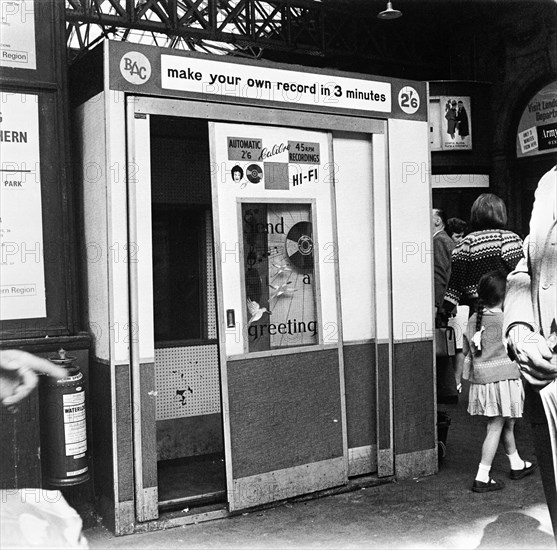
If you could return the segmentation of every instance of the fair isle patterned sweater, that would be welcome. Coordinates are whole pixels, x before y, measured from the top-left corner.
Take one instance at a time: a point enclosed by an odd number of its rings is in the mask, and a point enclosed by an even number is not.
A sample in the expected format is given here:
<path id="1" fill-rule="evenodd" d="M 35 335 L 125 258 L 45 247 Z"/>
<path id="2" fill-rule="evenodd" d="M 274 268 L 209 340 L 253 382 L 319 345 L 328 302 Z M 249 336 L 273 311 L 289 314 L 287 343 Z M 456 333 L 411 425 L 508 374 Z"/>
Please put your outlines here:
<path id="1" fill-rule="evenodd" d="M 477 285 L 481 276 L 493 270 L 501 270 L 505 275 L 513 270 L 523 255 L 521 238 L 509 230 L 489 230 L 475 231 L 466 236 L 453 251 L 451 267 L 451 276 L 445 294 L 445 300 L 455 305 L 474 305 L 477 298 Z"/>
<path id="2" fill-rule="evenodd" d="M 465 356 L 463 372 L 463 378 L 475 384 L 485 384 L 520 378 L 520 372 L 517 364 L 509 359 L 503 343 L 502 333 L 503 323 L 503 311 L 491 311 L 484 309 L 481 322 L 483 329 L 481 337 L 481 349 L 478 350 L 473 340 L 476 329 L 477 312 L 470 318 L 466 332 L 464 336 L 463 349 Z"/>

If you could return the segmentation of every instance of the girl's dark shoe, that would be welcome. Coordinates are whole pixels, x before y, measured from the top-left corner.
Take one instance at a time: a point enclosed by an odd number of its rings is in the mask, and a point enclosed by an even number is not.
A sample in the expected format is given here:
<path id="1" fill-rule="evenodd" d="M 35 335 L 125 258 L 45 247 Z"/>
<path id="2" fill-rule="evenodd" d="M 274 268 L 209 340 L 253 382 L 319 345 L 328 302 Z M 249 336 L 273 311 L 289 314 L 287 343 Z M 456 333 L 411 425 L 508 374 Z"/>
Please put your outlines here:
<path id="1" fill-rule="evenodd" d="M 513 480 L 518 480 L 534 472 L 537 468 L 537 464 L 533 463 L 529 466 L 527 466 L 524 460 L 524 467 L 519 470 L 515 470 L 511 469 L 510 474 L 510 478 Z"/>
<path id="2" fill-rule="evenodd" d="M 490 478 L 488 482 L 484 482 L 476 480 L 474 480 L 472 487 L 472 491 L 475 492 L 481 493 L 499 490 L 503 489 L 506 485 L 501 481 L 496 480 Z"/>

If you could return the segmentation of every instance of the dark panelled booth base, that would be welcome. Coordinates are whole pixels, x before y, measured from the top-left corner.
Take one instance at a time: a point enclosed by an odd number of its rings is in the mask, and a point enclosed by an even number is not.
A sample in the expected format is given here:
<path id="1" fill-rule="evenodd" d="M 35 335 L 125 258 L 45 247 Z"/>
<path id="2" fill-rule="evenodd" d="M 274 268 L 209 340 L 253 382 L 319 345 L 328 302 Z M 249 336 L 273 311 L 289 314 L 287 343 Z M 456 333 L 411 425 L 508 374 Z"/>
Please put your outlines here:
<path id="1" fill-rule="evenodd" d="M 100 512 L 103 520 L 110 529 L 123 534 L 132 532 L 134 519 L 133 501 L 134 497 L 133 488 L 132 431 L 131 405 L 129 391 L 130 381 L 128 365 L 118 365 L 113 367 L 116 371 L 115 381 L 116 387 L 116 408 L 112 406 L 111 383 L 111 367 L 95 359 L 91 358 L 91 399 L 95 403 L 92 418 L 95 449 L 93 466 L 96 494 L 99 501 Z M 118 480 L 114 479 L 113 461 L 116 453 L 118 457 Z M 116 450 L 114 446 L 114 429 L 116 437 Z M 115 496 L 115 486 L 118 490 Z"/>
<path id="2" fill-rule="evenodd" d="M 376 389 L 375 379 L 376 375 L 375 354 L 375 345 L 371 343 L 353 345 L 345 345 L 343 349 L 344 359 L 348 444 L 349 448 L 359 447 L 376 443 L 376 401 L 375 397 Z"/>
<path id="3" fill-rule="evenodd" d="M 357 476 L 377 472 L 377 432 L 376 427 L 377 419 L 375 343 L 368 343 L 348 344 L 343 347 L 348 446 L 349 452 L 349 476 Z"/>
<path id="4" fill-rule="evenodd" d="M 437 470 L 437 454 L 435 437 L 434 368 L 433 344 L 431 340 L 400 343 L 394 343 L 394 371 L 395 405 L 394 409 L 395 469 L 397 477 L 404 478 L 410 476 L 434 474 Z"/>

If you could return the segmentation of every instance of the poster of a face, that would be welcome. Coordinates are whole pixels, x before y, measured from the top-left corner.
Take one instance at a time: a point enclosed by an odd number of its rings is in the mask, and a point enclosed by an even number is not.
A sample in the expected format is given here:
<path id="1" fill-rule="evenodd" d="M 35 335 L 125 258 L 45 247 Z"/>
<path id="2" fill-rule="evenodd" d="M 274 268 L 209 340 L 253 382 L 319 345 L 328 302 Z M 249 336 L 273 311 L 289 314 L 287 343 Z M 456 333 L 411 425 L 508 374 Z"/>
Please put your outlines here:
<path id="1" fill-rule="evenodd" d="M 438 98 L 430 98 L 430 114 L 431 146 L 432 150 L 472 150 L 472 138 L 470 97 L 466 96 L 441 96 Z"/>

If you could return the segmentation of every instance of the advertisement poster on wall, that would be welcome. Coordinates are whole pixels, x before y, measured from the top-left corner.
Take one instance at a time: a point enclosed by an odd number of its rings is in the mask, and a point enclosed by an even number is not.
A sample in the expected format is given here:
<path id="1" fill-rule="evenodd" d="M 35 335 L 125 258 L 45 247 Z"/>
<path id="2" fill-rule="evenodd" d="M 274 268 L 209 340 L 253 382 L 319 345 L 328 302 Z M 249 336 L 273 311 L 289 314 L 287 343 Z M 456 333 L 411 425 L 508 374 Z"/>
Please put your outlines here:
<path id="1" fill-rule="evenodd" d="M 0 53 L 0 66 L 5 67 L 29 69 L 36 69 L 35 22 L 35 0 L 1 0 L 0 5 L 0 32 L 1 36 Z"/>
<path id="2" fill-rule="evenodd" d="M 441 97 L 430 97 L 430 142 L 432 150 L 472 150 L 471 103 L 469 96 L 439 96 Z"/>
<path id="3" fill-rule="evenodd" d="M 553 82 L 542 89 L 529 101 L 523 113 L 518 126 L 516 149 L 518 158 L 527 157 L 557 152 L 557 82 Z"/>
<path id="4" fill-rule="evenodd" d="M 0 320 L 10 320 L 46 317 L 46 306 L 43 249 L 39 135 L 38 96 L 29 94 L 2 93 L 0 110 L 0 156 L 1 160 L 0 205 Z"/>

